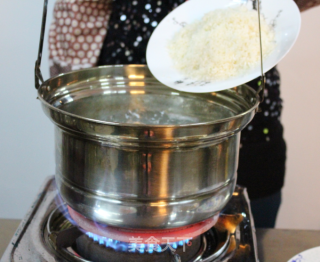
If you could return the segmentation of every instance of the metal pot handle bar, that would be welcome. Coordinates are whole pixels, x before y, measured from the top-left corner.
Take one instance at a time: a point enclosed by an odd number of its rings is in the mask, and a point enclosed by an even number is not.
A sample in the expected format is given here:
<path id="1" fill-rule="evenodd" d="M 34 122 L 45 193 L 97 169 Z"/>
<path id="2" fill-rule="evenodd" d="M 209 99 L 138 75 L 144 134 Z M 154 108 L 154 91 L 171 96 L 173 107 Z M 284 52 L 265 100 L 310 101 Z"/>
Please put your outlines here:
<path id="1" fill-rule="evenodd" d="M 48 0 L 44 0 L 43 12 L 41 30 L 40 40 L 39 44 L 38 55 L 37 59 L 35 63 L 35 87 L 37 90 L 40 86 L 39 80 L 42 84 L 44 82 L 41 71 L 40 67 L 41 63 L 42 54 L 44 38 L 46 21 L 47 16 L 47 12 Z"/>
<path id="2" fill-rule="evenodd" d="M 39 44 L 38 55 L 37 59 L 35 63 L 35 87 L 37 90 L 40 86 L 39 80 L 42 84 L 44 82 L 40 67 L 41 63 L 42 54 L 46 23 L 47 13 L 48 0 L 44 0 L 43 12 L 41 30 L 40 40 Z M 263 62 L 262 45 L 261 32 L 260 11 L 260 0 L 253 0 L 253 8 L 258 10 L 258 14 L 259 30 L 260 52 L 261 74 L 261 84 L 258 90 L 257 89 L 257 94 L 259 94 L 260 100 L 260 102 L 262 102 L 264 98 L 265 82 L 265 76 L 263 70 Z"/>
<path id="3" fill-rule="evenodd" d="M 262 40 L 261 30 L 260 7 L 260 0 L 253 0 L 254 8 L 255 9 L 257 9 L 258 13 L 259 32 L 260 51 L 260 58 L 261 76 L 261 83 L 259 89 L 257 90 L 257 94 L 259 94 L 260 99 L 260 103 L 263 102 L 264 98 L 265 82 L 266 80 L 263 69 L 263 59 Z M 254 7 L 258 6 L 257 7 L 257 8 Z"/>

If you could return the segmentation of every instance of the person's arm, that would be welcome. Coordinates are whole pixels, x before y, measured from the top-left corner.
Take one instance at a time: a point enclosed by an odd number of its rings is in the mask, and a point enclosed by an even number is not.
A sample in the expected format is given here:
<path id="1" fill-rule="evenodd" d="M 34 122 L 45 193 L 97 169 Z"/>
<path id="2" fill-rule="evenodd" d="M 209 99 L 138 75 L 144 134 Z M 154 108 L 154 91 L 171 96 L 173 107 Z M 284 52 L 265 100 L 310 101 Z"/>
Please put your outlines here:
<path id="1" fill-rule="evenodd" d="M 57 0 L 54 7 L 53 18 L 49 32 L 49 53 L 50 73 L 51 77 L 63 73 L 73 70 L 95 66 L 100 54 L 100 50 L 106 34 L 106 30 L 111 11 L 111 0 L 96 0 L 92 1 L 74 0 Z"/>
<path id="2" fill-rule="evenodd" d="M 300 10 L 300 11 L 304 11 L 310 8 L 320 5 L 320 0 L 294 0 L 298 6 Z"/>

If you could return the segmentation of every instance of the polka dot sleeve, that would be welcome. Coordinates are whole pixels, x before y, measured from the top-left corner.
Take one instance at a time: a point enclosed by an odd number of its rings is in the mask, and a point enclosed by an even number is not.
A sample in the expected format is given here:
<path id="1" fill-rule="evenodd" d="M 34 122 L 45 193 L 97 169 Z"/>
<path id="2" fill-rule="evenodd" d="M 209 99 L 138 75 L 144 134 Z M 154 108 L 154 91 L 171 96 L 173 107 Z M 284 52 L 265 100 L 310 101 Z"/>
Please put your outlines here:
<path id="1" fill-rule="evenodd" d="M 105 37 L 107 25 L 110 14 L 110 1 L 100 0 L 96 1 L 64 0 L 56 0 L 53 18 L 49 31 L 49 50 L 50 72 L 51 76 L 72 70 L 91 67 L 95 65 L 99 56 L 103 41 Z"/>

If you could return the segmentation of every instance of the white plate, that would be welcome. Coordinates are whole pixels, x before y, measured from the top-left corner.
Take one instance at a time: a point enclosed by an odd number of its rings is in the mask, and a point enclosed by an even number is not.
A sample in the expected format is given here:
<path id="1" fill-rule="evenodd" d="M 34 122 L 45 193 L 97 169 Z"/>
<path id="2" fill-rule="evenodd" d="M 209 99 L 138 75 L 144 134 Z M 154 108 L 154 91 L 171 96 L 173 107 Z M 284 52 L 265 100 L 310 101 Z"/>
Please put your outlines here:
<path id="1" fill-rule="evenodd" d="M 295 256 L 288 261 L 289 262 L 320 262 L 320 247 L 317 247 L 304 251 L 301 253 Z"/>
<path id="2" fill-rule="evenodd" d="M 203 17 L 203 15 L 213 10 L 237 6 L 241 5 L 245 5 L 249 8 L 253 9 L 253 4 L 251 0 L 189 0 L 181 5 L 166 16 L 157 27 L 150 38 L 147 48 L 147 64 L 155 78 L 164 84 L 175 89 L 183 91 L 200 93 L 203 92 L 211 92 L 231 88 L 250 81 L 261 75 L 260 64 L 243 74 L 239 76 L 220 81 L 205 82 L 203 81 L 195 81 L 184 76 L 173 67 L 173 63 L 168 53 L 167 47 L 168 43 L 173 37 L 175 33 L 179 31 L 184 24 L 192 22 Z M 278 63 L 288 52 L 294 44 L 298 36 L 300 30 L 301 20 L 300 13 L 298 8 L 293 0 L 261 0 L 261 13 L 269 24 L 274 25 L 276 44 L 274 51 L 264 60 L 264 72 L 268 71 Z M 258 16 L 257 18 L 257 27 L 258 25 Z"/>

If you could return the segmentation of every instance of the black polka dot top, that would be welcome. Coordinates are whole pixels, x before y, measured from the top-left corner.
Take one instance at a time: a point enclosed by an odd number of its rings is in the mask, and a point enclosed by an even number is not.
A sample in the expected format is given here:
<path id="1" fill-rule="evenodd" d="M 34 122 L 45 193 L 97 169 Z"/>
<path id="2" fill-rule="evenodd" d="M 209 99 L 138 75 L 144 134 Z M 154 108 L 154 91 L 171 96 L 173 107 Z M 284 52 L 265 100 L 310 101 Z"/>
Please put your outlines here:
<path id="1" fill-rule="evenodd" d="M 112 13 L 109 22 L 108 31 L 100 57 L 99 62 L 100 65 L 105 64 L 146 64 L 146 47 L 149 39 L 153 31 L 160 21 L 172 10 L 185 0 L 113 0 Z"/>

